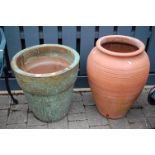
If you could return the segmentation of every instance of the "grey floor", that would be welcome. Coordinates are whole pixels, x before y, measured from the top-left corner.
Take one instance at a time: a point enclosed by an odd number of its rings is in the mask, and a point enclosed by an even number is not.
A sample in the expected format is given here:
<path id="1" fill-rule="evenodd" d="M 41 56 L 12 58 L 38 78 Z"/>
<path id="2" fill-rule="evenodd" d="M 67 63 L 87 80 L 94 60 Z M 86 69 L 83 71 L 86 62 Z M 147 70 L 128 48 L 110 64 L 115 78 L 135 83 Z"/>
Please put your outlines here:
<path id="1" fill-rule="evenodd" d="M 124 118 L 116 120 L 107 119 L 99 114 L 96 108 L 94 101 L 93 101 L 91 92 L 79 92 L 73 93 L 72 105 L 68 115 L 63 119 L 57 122 L 50 123 L 46 123 L 42 122 L 35 118 L 30 110 L 29 110 L 27 102 L 24 95 L 17 95 L 16 97 L 19 101 L 19 105 L 13 105 L 11 99 L 7 96 L 1 95 L 0 98 L 0 128 L 3 129 L 27 129 L 82 129 L 118 129 L 147 129 L 154 128 L 155 126 L 155 106 L 152 106 L 148 104 L 147 99 L 147 95 L 149 90 L 148 88 L 144 88 L 144 89 L 140 96 L 133 106 Z"/>

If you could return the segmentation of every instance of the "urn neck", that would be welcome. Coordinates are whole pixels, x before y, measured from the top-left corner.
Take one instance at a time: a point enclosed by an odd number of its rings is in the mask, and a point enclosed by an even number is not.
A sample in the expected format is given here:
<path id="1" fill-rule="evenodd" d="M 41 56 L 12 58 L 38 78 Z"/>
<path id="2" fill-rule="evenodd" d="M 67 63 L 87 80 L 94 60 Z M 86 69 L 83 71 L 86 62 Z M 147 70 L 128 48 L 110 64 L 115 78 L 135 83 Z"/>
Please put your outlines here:
<path id="1" fill-rule="evenodd" d="M 108 35 L 110 36 L 105 36 L 97 40 L 96 45 L 96 46 L 100 51 L 109 55 L 123 57 L 135 56 L 145 51 L 145 46 L 143 42 L 135 38 L 127 36 L 119 35 Z"/>

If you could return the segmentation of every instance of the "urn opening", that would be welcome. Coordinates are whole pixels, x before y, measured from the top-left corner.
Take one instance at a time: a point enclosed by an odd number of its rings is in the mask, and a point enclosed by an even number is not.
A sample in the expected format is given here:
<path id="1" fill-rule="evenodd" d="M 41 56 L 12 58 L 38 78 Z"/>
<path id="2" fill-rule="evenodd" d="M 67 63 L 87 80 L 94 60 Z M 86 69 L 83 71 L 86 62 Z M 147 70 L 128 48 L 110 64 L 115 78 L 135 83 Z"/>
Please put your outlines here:
<path id="1" fill-rule="evenodd" d="M 144 52 L 145 48 L 144 43 L 139 40 L 135 38 L 127 36 L 119 35 L 110 35 L 101 38 L 97 40 L 96 45 L 99 50 L 107 54 L 115 56 L 120 56 L 124 57 L 129 56 L 134 56 L 139 54 L 143 52 Z"/>
<path id="2" fill-rule="evenodd" d="M 139 48 L 133 45 L 125 43 L 114 42 L 110 42 L 108 43 L 104 43 L 103 42 L 102 47 L 110 51 L 124 53 L 134 52 L 138 50 Z"/>

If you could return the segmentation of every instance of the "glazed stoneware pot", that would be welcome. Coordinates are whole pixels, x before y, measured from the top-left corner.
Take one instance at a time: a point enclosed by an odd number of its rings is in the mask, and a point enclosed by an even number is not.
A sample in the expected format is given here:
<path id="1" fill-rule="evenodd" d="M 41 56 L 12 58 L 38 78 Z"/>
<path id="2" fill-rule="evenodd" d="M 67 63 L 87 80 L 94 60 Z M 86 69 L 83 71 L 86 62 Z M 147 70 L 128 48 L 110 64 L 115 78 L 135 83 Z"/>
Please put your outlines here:
<path id="1" fill-rule="evenodd" d="M 44 45 L 39 45 L 27 48 L 19 52 L 14 56 L 12 60 L 11 65 L 16 77 L 18 83 L 23 90 L 26 97 L 28 101 L 29 107 L 37 118 L 43 121 L 47 122 L 56 121 L 62 119 L 68 112 L 71 102 L 72 90 L 77 77 L 77 75 L 79 64 L 79 54 L 73 49 L 69 47 L 61 45 L 55 44 L 42 44 Z"/>
<path id="2" fill-rule="evenodd" d="M 135 38 L 126 36 L 118 35 L 110 35 L 101 38 L 97 40 L 96 45 L 92 50 L 89 55 L 87 61 L 87 70 L 88 78 L 89 82 L 98 111 L 107 118 L 116 119 L 120 118 L 124 116 L 140 94 L 147 80 L 149 72 L 150 66 L 149 60 L 147 55 L 145 51 L 145 47 L 143 43 L 139 40 Z"/>

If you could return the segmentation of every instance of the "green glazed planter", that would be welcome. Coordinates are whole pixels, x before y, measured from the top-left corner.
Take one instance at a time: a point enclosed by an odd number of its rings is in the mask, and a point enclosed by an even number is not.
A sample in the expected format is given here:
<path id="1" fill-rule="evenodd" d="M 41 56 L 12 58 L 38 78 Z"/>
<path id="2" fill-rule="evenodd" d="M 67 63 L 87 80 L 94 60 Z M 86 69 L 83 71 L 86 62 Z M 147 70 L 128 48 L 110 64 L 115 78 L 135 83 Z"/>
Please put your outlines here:
<path id="1" fill-rule="evenodd" d="M 37 118 L 43 121 L 47 122 L 56 121 L 62 119 L 67 114 L 70 107 L 73 87 L 76 80 L 79 66 L 79 54 L 73 49 L 69 47 L 61 45 L 55 44 L 42 44 L 44 45 L 39 45 L 24 49 L 16 54 L 11 61 L 11 65 L 16 77 L 18 83 L 23 90 L 28 102 L 29 107 Z M 30 72 L 26 70 L 26 65 L 34 63 L 32 66 L 35 66 L 36 61 L 43 57 L 49 58 L 56 59 L 56 60 L 60 58 L 64 60 L 69 64 L 64 68 L 60 70 L 54 72 L 42 73 L 36 73 Z"/>

